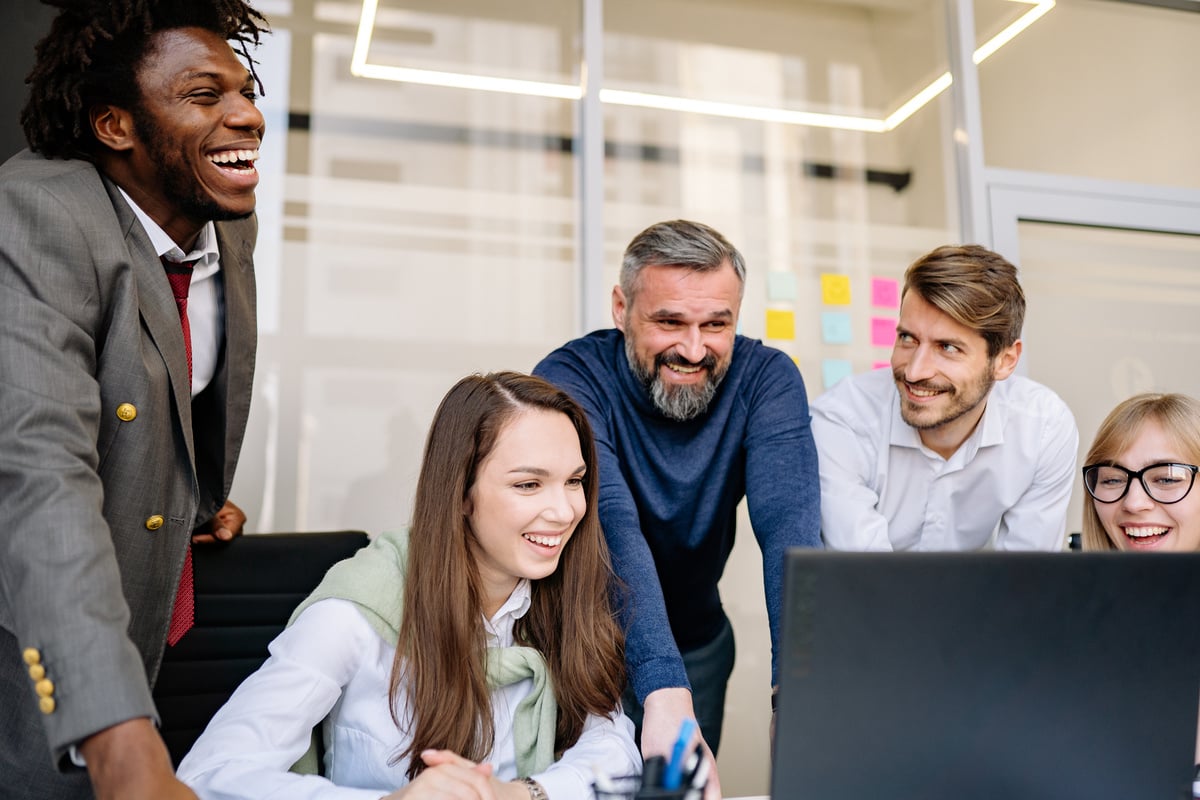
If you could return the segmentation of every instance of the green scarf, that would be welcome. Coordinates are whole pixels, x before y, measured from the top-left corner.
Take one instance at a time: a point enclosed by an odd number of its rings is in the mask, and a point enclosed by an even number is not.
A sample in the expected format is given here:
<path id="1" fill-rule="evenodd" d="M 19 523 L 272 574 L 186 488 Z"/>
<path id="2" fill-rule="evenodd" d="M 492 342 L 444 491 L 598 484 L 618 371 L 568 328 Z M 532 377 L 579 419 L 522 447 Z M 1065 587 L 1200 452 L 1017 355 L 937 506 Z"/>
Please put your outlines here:
<path id="1" fill-rule="evenodd" d="M 288 624 L 292 625 L 304 609 L 320 600 L 335 598 L 352 602 L 375 631 L 394 648 L 397 644 L 406 569 L 408 539 L 407 530 L 382 533 L 352 557 L 332 566 L 318 587 L 294 611 Z M 532 677 L 533 691 L 517 705 L 512 719 L 518 776 L 526 777 L 543 771 L 553 763 L 557 713 L 552 683 L 543 655 L 532 647 L 512 646 L 487 649 L 487 679 L 489 687 L 495 689 Z M 319 768 L 315 739 L 319 732 L 314 730 L 314 745 L 292 768 L 293 773 L 318 774 Z"/>

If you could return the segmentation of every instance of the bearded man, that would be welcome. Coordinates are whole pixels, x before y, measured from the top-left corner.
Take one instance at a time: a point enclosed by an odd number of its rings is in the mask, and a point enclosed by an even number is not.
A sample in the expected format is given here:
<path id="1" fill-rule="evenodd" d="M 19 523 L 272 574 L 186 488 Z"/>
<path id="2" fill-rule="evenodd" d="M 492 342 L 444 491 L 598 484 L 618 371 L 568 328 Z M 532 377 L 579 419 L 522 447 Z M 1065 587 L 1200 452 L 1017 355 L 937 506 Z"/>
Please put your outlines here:
<path id="1" fill-rule="evenodd" d="M 883 369 L 844 380 L 813 402 L 813 428 L 820 455 L 823 537 L 827 548 L 842 550 L 1061 550 L 1065 545 L 1065 521 L 1074 475 L 1079 433 L 1069 408 L 1051 389 L 1013 373 L 1021 356 L 1025 300 L 1014 266 L 998 254 L 977 245 L 940 247 L 915 261 L 906 272 L 890 373 Z"/>
<path id="2" fill-rule="evenodd" d="M 737 504 L 746 496 L 753 530 L 761 548 L 772 645 L 773 685 L 777 683 L 783 555 L 788 547 L 819 545 L 819 499 L 816 458 L 804 382 L 788 355 L 735 333 L 747 270 L 742 256 L 720 233 L 700 223 L 678 220 L 656 224 L 637 235 L 625 251 L 620 280 L 611 297 L 615 329 L 598 331 L 560 347 L 537 366 L 535 372 L 570 393 L 589 413 L 600 458 L 600 515 L 617 572 L 630 590 L 623 607 L 630 686 L 624 708 L 638 723 L 643 755 L 668 754 L 684 718 L 695 716 L 704 739 L 714 752 L 719 744 L 726 686 L 734 658 L 733 633 L 719 596 L 718 583 L 734 542 Z M 708 796 L 719 796 L 719 781 L 710 779 Z"/>

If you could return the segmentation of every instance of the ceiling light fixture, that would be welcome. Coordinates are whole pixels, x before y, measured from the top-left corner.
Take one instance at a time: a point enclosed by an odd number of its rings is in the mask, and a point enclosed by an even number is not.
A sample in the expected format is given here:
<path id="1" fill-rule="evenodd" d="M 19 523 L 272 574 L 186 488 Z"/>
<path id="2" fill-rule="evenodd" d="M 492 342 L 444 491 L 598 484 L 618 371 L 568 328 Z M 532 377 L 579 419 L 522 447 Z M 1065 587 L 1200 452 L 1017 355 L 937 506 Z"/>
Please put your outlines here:
<path id="1" fill-rule="evenodd" d="M 946 71 L 883 119 L 711 101 L 615 89 L 600 89 L 600 101 L 611 104 L 693 113 L 731 118 L 877 133 L 892 131 L 948 88 L 952 82 L 951 74 Z M 582 87 L 575 85 L 372 64 L 367 59 L 378 7 L 378 0 L 364 0 L 351 65 L 351 73 L 360 77 L 426 85 L 575 100 L 582 98 Z M 974 51 L 973 60 L 975 64 L 981 63 L 1055 7 L 1055 0 L 1041 0 L 1024 14 Z"/>

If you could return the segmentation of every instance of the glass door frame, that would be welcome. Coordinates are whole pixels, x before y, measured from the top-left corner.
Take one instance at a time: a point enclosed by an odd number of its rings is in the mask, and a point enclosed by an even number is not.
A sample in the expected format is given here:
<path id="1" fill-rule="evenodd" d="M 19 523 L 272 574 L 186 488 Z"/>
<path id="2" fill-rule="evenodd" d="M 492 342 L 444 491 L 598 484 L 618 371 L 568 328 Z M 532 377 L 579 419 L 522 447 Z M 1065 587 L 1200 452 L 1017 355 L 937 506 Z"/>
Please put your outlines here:
<path id="1" fill-rule="evenodd" d="M 986 170 L 988 213 L 990 224 L 990 247 L 1016 264 L 1020 265 L 1019 222 L 1028 221 L 1167 233 L 1200 235 L 1200 191 L 1178 188 L 992 168 Z"/>
<path id="2" fill-rule="evenodd" d="M 1021 268 L 1019 229 L 1020 222 L 1035 222 L 1200 236 L 1200 191 L 1127 182 L 1111 181 L 996 168 L 985 169 L 989 227 L 986 245 Z M 1027 359 L 1022 359 L 1017 369 L 1018 374 L 1026 374 Z"/>

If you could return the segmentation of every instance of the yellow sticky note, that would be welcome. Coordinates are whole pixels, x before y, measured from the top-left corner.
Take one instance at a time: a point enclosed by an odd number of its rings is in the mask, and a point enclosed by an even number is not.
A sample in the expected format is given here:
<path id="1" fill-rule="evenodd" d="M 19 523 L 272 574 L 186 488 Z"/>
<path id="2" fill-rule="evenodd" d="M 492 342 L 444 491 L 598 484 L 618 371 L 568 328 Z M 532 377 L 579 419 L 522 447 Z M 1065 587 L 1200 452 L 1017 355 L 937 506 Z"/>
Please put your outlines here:
<path id="1" fill-rule="evenodd" d="M 766 313 L 766 338 L 778 340 L 795 340 L 795 316 L 793 311 L 772 310 L 768 309 Z"/>
<path id="2" fill-rule="evenodd" d="M 851 295 L 850 280 L 848 276 L 839 274 L 823 273 L 821 278 L 822 302 L 827 305 L 849 305 L 851 301 Z"/>

